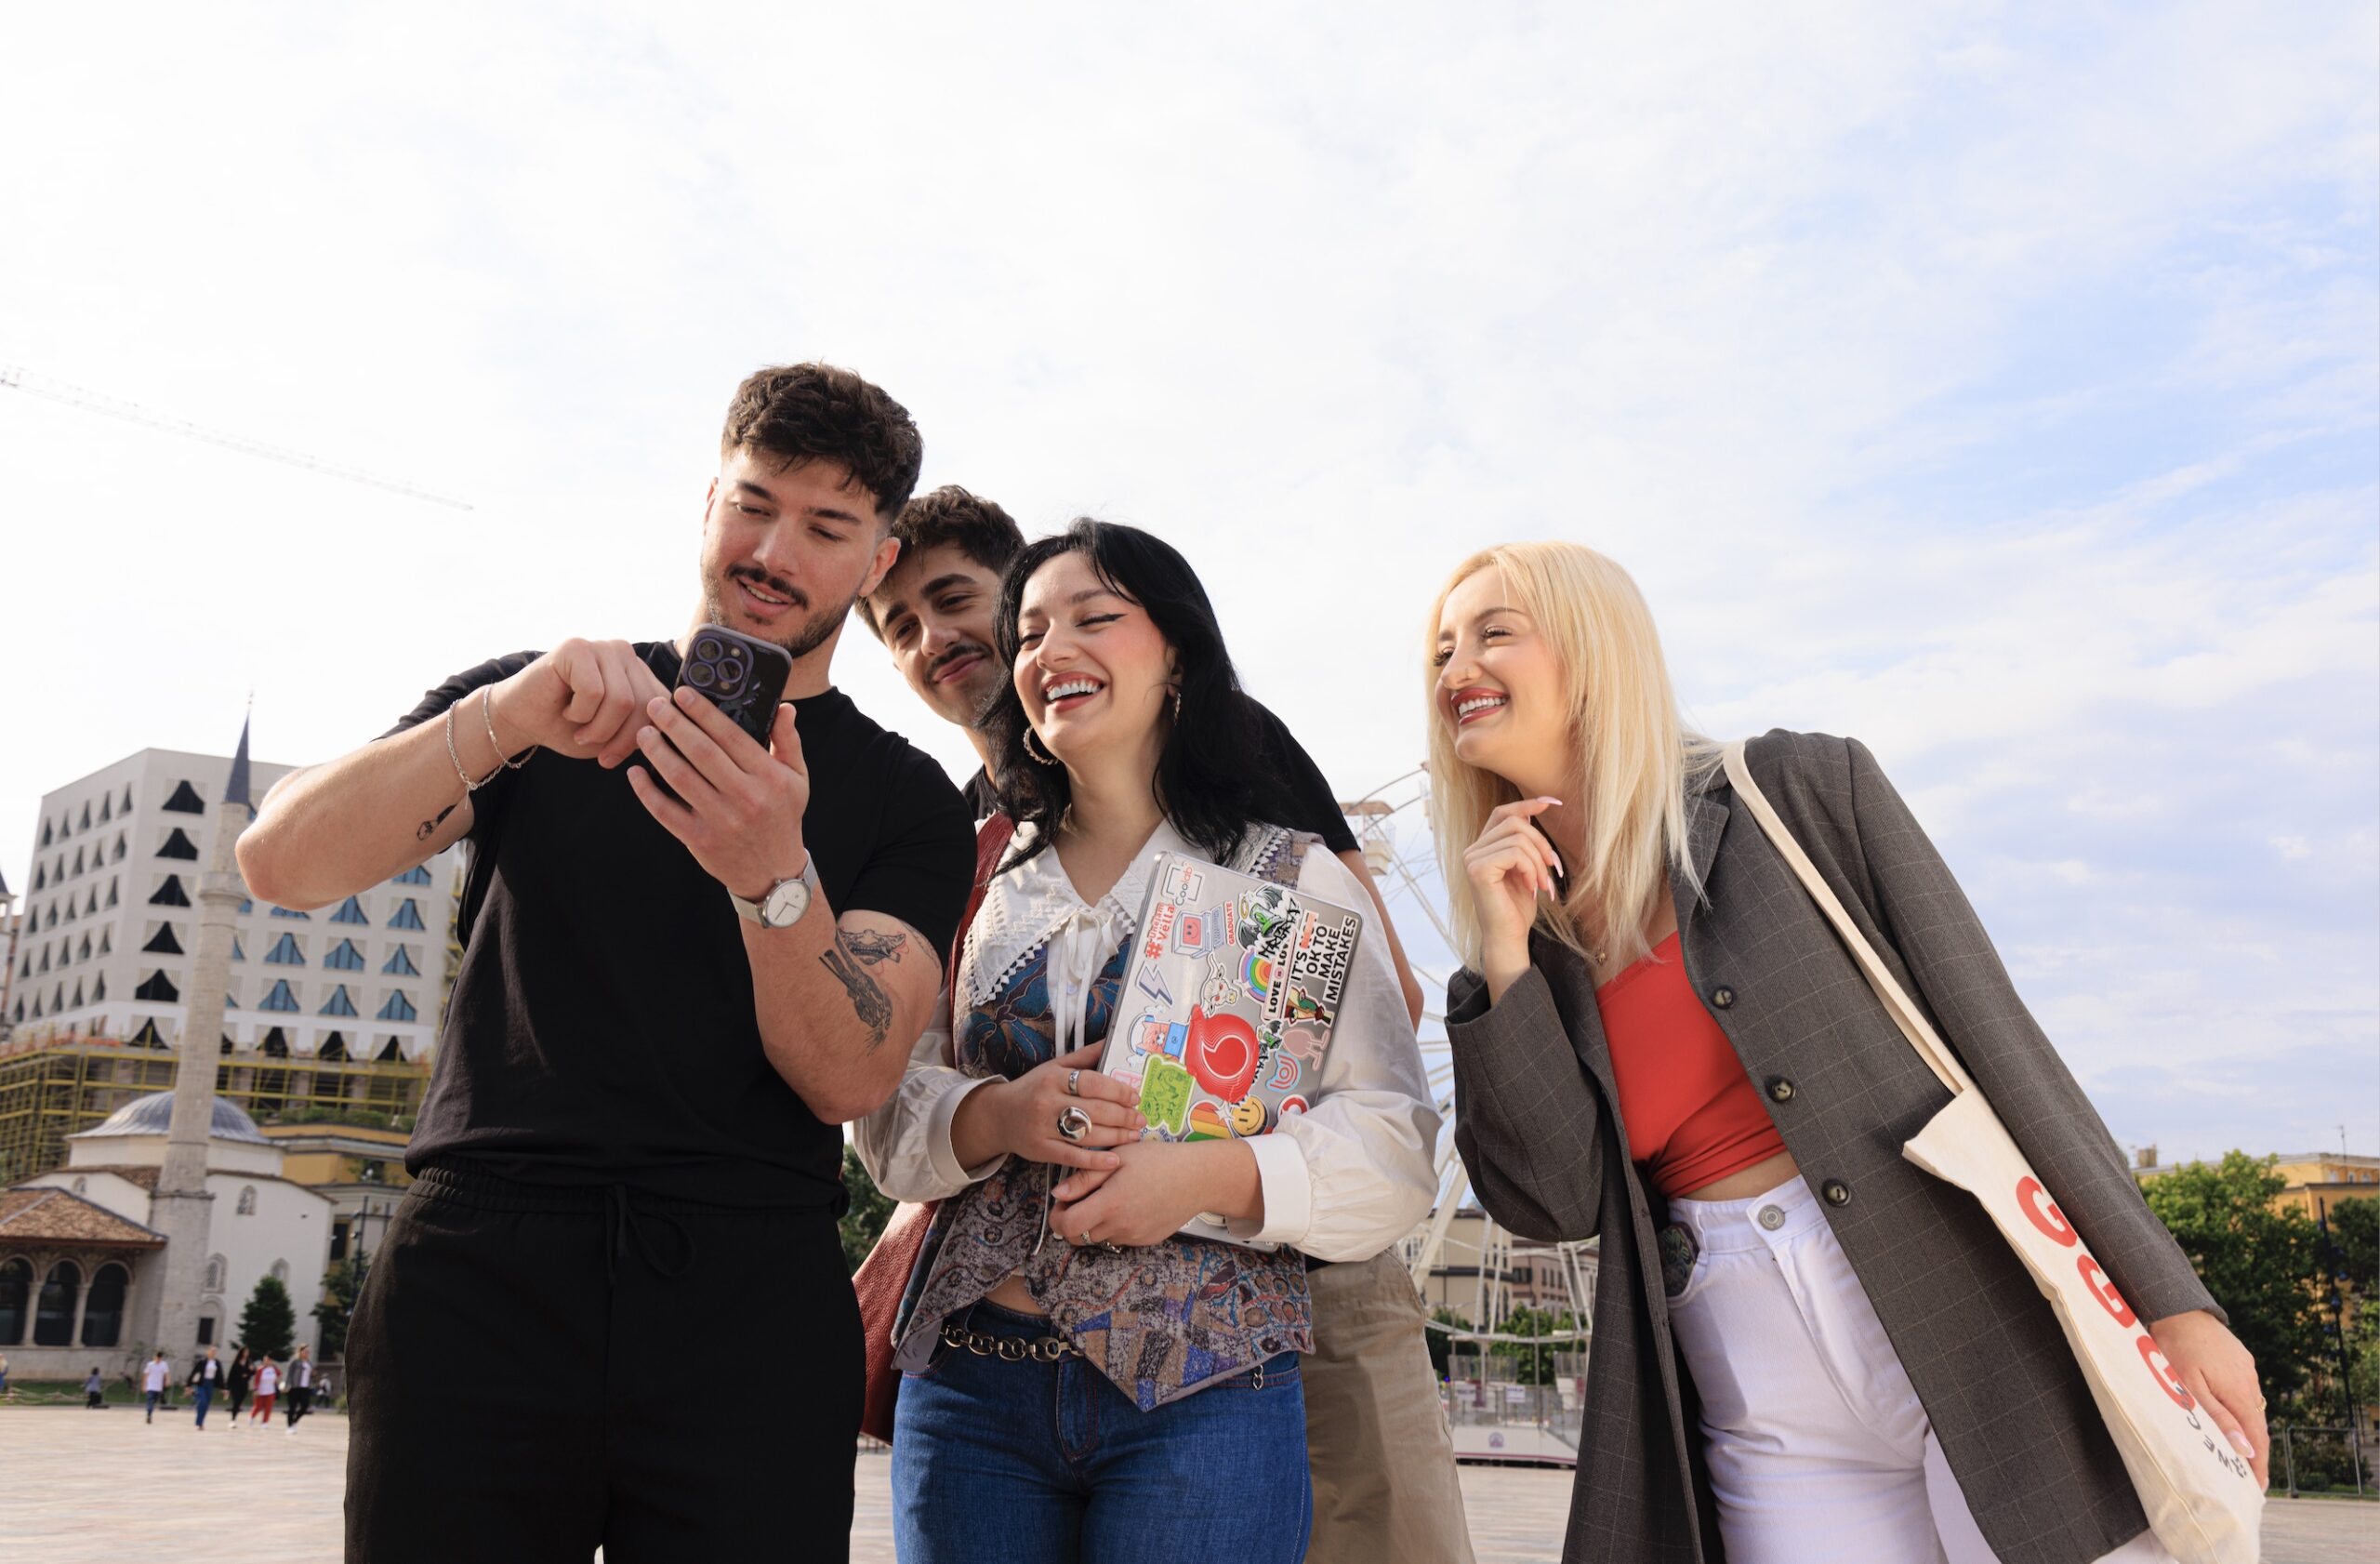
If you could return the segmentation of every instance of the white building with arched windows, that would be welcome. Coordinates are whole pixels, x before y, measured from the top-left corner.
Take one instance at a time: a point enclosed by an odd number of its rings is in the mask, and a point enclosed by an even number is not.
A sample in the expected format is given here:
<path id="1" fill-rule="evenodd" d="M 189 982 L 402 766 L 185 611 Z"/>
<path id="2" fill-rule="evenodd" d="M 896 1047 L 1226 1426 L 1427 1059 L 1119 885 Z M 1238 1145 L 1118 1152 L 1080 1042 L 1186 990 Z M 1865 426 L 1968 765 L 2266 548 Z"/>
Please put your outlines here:
<path id="1" fill-rule="evenodd" d="M 170 1127 L 172 1093 L 157 1093 L 127 1104 L 96 1127 L 69 1137 L 68 1165 L 0 1191 L 0 1345 L 19 1377 L 80 1379 L 95 1363 L 111 1376 L 152 1350 L 165 1244 L 151 1227 L 150 1208 Z M 333 1201 L 283 1175 L 284 1152 L 237 1106 L 218 1096 L 214 1099 L 205 1175 L 211 1204 L 198 1343 L 228 1347 L 238 1333 L 238 1319 L 259 1278 L 271 1274 L 284 1283 L 296 1316 L 295 1343 L 315 1346 L 318 1328 L 310 1312 L 320 1297 L 330 1239 Z"/>

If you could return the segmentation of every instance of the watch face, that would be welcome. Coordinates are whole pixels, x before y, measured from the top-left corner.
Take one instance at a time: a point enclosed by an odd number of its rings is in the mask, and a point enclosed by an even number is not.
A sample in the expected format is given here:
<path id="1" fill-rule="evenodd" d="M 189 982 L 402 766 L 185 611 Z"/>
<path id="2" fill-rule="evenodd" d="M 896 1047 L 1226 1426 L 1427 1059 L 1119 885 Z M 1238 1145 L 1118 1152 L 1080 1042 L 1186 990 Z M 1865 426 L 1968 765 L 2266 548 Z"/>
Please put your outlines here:
<path id="1" fill-rule="evenodd" d="M 806 909 L 810 897 L 809 885 L 798 879 L 784 882 L 774 888 L 762 905 L 762 919 L 770 927 L 782 927 L 798 921 Z"/>

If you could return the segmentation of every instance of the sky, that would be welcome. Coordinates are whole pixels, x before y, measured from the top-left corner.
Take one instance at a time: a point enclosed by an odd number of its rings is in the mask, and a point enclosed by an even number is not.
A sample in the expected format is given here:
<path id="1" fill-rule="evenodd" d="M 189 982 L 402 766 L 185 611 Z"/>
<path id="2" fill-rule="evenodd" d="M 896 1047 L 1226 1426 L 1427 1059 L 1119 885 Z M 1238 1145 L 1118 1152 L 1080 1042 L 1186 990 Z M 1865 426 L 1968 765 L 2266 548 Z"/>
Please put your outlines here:
<path id="1" fill-rule="evenodd" d="M 1592 7 L 614 6 L 331 7 L 15 7 L 0 24 L 0 364 L 469 502 L 450 509 L 0 389 L 0 630 L 14 645 L 0 755 L 0 875 L 25 887 L 42 794 L 143 747 L 228 751 L 251 696 L 260 758 L 317 761 L 377 734 L 450 671 L 567 636 L 664 638 L 689 621 L 702 496 L 732 388 L 760 364 L 817 358 L 858 368 L 910 407 L 926 437 L 925 485 L 963 482 L 1042 532 L 1083 512 L 1155 528 L 1184 548 L 1216 600 L 1244 676 L 1351 797 L 1408 774 L 1422 755 L 1422 616 L 1457 560 L 1510 537 L 1574 538 L 1618 558 L 1646 590 L 1690 721 L 1722 737 L 1785 727 L 1860 736 L 1913 804 L 2119 1142 L 2178 1157 L 2380 1146 L 2380 29 L 2370 5 Z M 868 711 L 963 773 L 965 746 L 914 702 L 856 625 L 836 675 Z M 1434 975 L 1451 961 L 1404 892 L 1398 925 Z M 1430 851 L 1411 809 L 1395 819 L 1409 861 Z"/>

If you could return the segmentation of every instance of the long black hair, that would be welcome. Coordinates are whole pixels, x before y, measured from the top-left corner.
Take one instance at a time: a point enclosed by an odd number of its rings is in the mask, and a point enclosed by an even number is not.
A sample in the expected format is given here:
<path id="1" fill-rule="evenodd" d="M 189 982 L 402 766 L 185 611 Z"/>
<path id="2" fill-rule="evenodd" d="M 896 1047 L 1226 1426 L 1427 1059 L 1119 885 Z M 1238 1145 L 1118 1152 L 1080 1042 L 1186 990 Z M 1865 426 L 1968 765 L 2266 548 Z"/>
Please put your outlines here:
<path id="1" fill-rule="evenodd" d="M 1021 603 L 1025 584 L 1040 566 L 1065 553 L 1083 553 L 1102 584 L 1146 612 L 1176 656 L 1180 713 L 1159 718 L 1170 724 L 1151 783 L 1154 802 L 1187 842 L 1220 862 L 1237 852 L 1250 822 L 1269 805 L 1274 789 L 1257 775 L 1258 723 L 1228 655 L 1212 604 L 1193 568 L 1177 550 L 1146 531 L 1079 517 L 1064 532 L 1031 542 L 1011 563 L 1003 580 L 994 630 L 998 652 L 1012 669 L 1019 653 Z M 1004 810 L 1015 822 L 1036 826 L 1035 839 L 1002 868 L 1015 867 L 1047 847 L 1072 797 L 1065 767 L 1040 762 L 1024 749 L 1030 724 L 1012 680 L 984 724 L 995 747 L 992 771 Z"/>

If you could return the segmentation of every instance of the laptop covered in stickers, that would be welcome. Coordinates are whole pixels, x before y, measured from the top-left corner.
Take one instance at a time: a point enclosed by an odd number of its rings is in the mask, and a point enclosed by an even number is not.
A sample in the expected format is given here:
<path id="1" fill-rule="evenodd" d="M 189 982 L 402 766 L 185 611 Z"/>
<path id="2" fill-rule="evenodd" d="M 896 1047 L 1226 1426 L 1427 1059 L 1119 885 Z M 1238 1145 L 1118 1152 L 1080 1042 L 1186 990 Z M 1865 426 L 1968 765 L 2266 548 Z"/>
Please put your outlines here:
<path id="1" fill-rule="evenodd" d="M 1364 925 L 1361 914 L 1292 887 L 1181 854 L 1164 853 L 1157 860 L 1122 978 L 1101 1069 L 1135 1086 L 1147 1126 L 1143 1138 L 1182 1142 L 1262 1135 L 1310 1106 Z M 1221 1216 L 1203 1214 L 1183 1225 L 1181 1234 L 1270 1250 L 1232 1237 Z"/>

